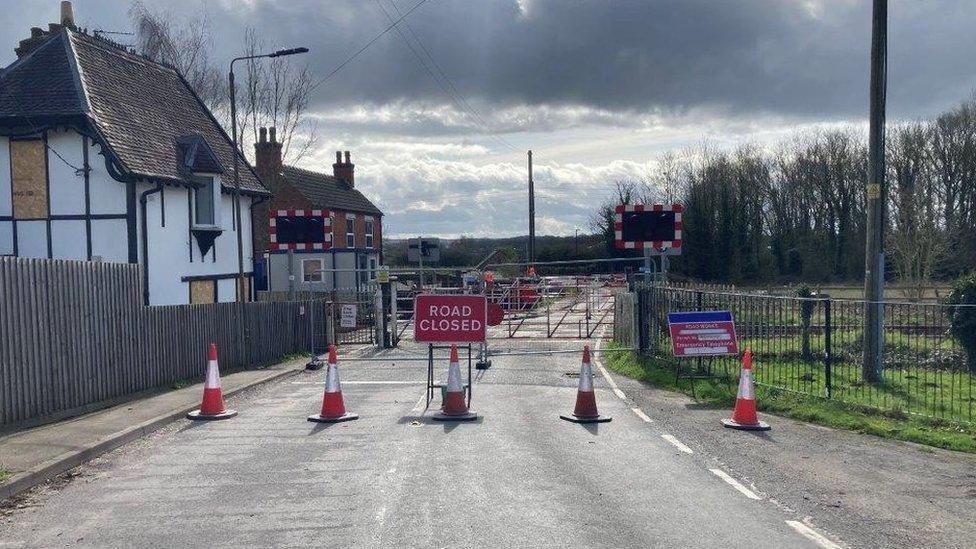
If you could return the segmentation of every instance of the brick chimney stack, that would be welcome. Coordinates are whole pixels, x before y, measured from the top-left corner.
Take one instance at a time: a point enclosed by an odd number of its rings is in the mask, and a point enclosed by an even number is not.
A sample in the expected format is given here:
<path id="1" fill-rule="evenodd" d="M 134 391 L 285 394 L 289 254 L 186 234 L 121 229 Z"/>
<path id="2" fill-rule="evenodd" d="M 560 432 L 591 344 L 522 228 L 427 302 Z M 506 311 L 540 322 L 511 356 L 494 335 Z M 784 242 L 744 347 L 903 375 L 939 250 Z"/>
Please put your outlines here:
<path id="1" fill-rule="evenodd" d="M 259 129 L 259 139 L 255 145 L 255 170 L 263 183 L 273 194 L 277 189 L 279 176 L 282 170 L 282 144 L 276 141 L 276 127 L 267 128 L 263 127 Z"/>
<path id="2" fill-rule="evenodd" d="M 333 166 L 334 177 L 341 187 L 350 189 L 354 188 L 354 165 L 351 161 L 351 156 L 349 151 L 345 151 L 345 158 L 343 163 L 342 151 L 336 151 L 336 162 Z"/>

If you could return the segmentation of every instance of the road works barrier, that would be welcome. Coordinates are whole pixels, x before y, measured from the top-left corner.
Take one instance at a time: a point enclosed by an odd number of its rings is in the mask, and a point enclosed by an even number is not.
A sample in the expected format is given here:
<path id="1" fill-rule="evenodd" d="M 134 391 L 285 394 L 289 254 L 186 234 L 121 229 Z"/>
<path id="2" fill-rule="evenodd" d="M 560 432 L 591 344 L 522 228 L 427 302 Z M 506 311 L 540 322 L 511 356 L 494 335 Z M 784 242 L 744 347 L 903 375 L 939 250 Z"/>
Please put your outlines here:
<path id="1" fill-rule="evenodd" d="M 342 395 L 339 375 L 336 346 L 330 344 L 325 386 L 321 410 L 319 414 L 308 416 L 308 421 L 323 423 L 334 423 L 354 420 L 359 418 L 358 414 L 346 412 Z"/>
<path id="2" fill-rule="evenodd" d="M 601 416 L 598 412 L 593 384 L 593 373 L 590 358 L 590 351 L 589 346 L 584 346 L 576 402 L 573 415 L 559 415 L 561 419 L 576 423 L 598 423 L 611 421 L 612 417 Z"/>
<path id="3" fill-rule="evenodd" d="M 748 348 L 743 355 L 737 398 L 731 419 L 723 419 L 722 422 L 725 427 L 734 429 L 760 431 L 770 430 L 770 426 L 758 420 L 752 376 L 752 352 Z"/>
<path id="4" fill-rule="evenodd" d="M 202 403 L 200 409 L 189 412 L 186 417 L 193 420 L 219 420 L 231 418 L 237 415 L 237 411 L 225 409 L 221 388 L 216 343 L 210 343 L 208 349 L 208 357 Z"/>

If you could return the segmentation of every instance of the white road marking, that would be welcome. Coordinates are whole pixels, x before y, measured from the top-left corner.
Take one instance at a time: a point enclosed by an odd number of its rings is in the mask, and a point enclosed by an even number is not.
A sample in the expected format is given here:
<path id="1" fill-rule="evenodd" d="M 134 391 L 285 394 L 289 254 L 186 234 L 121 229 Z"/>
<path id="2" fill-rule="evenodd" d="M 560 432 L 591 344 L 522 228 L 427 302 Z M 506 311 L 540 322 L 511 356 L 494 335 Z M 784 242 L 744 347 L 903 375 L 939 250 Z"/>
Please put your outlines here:
<path id="1" fill-rule="evenodd" d="M 728 484 L 747 497 L 756 500 L 760 500 L 762 498 L 744 486 L 724 471 L 720 469 L 708 469 L 714 474 L 723 480 Z"/>
<path id="2" fill-rule="evenodd" d="M 427 395 L 425 391 L 425 393 L 421 394 L 419 399 L 416 405 L 411 411 L 411 413 L 417 413 L 421 412 L 426 404 L 426 399 Z"/>
<path id="3" fill-rule="evenodd" d="M 615 395 L 622 400 L 626 400 L 626 395 L 621 391 L 604 366 L 598 354 L 595 354 L 593 358 L 594 361 L 597 365 L 602 375 L 611 387 Z M 606 332 L 606 328 L 603 328 L 595 346 L 595 351 L 600 351 L 602 348 L 603 338 Z"/>
<path id="4" fill-rule="evenodd" d="M 841 549 L 841 547 L 803 523 L 799 521 L 787 520 L 786 523 L 803 536 L 816 543 L 820 546 L 826 549 Z"/>
<path id="5" fill-rule="evenodd" d="M 689 447 L 685 445 L 672 435 L 666 433 L 661 435 L 662 438 L 667 441 L 673 445 L 679 450 L 687 454 L 693 454 L 694 452 Z"/>
<path id="6" fill-rule="evenodd" d="M 644 413 L 640 408 L 635 407 L 631 409 L 635 415 L 636 415 L 645 422 L 649 423 L 653 423 L 652 422 L 651 418 Z"/>

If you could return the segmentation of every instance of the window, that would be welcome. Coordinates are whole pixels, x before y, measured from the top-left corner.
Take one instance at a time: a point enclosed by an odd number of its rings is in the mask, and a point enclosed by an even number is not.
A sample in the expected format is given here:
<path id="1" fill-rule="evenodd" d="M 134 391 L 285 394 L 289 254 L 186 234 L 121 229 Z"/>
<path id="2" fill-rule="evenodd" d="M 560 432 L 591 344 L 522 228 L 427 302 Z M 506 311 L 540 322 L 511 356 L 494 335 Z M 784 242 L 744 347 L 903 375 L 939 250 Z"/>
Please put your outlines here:
<path id="1" fill-rule="evenodd" d="M 307 283 L 314 282 L 323 282 L 323 261 L 320 259 L 302 259 L 302 280 Z"/>
<path id="2" fill-rule="evenodd" d="M 367 259 L 365 255 L 357 254 L 358 262 L 357 260 L 358 278 L 360 283 L 365 284 L 368 279 L 369 273 L 367 270 Z"/>
<path id="3" fill-rule="evenodd" d="M 200 185 L 194 192 L 194 207 L 195 213 L 194 224 L 198 226 L 218 226 L 218 220 L 216 204 L 219 204 L 219 191 L 216 179 L 211 176 L 206 177 L 193 177 L 194 181 Z"/>
<path id="4" fill-rule="evenodd" d="M 369 281 L 376 281 L 377 259 L 372 256 L 369 260 Z"/>
<path id="5" fill-rule="evenodd" d="M 355 248 L 355 241 L 354 218 L 351 216 L 347 216 L 346 221 L 346 248 Z"/>
<path id="6" fill-rule="evenodd" d="M 365 222 L 365 241 L 366 248 L 373 248 L 374 244 L 374 223 L 371 218 L 367 218 Z"/>

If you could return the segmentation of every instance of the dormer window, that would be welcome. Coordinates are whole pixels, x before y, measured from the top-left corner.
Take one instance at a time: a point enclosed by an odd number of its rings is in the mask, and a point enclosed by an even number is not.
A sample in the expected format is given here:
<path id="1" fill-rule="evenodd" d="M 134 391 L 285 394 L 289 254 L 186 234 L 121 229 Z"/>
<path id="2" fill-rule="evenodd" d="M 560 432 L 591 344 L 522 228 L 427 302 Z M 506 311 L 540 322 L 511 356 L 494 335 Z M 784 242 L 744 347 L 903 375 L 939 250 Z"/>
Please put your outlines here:
<path id="1" fill-rule="evenodd" d="M 217 206 L 220 202 L 220 193 L 218 181 L 215 176 L 194 176 L 193 181 L 198 185 L 194 192 L 194 225 L 198 227 L 210 228 L 219 227 L 219 211 Z"/>

